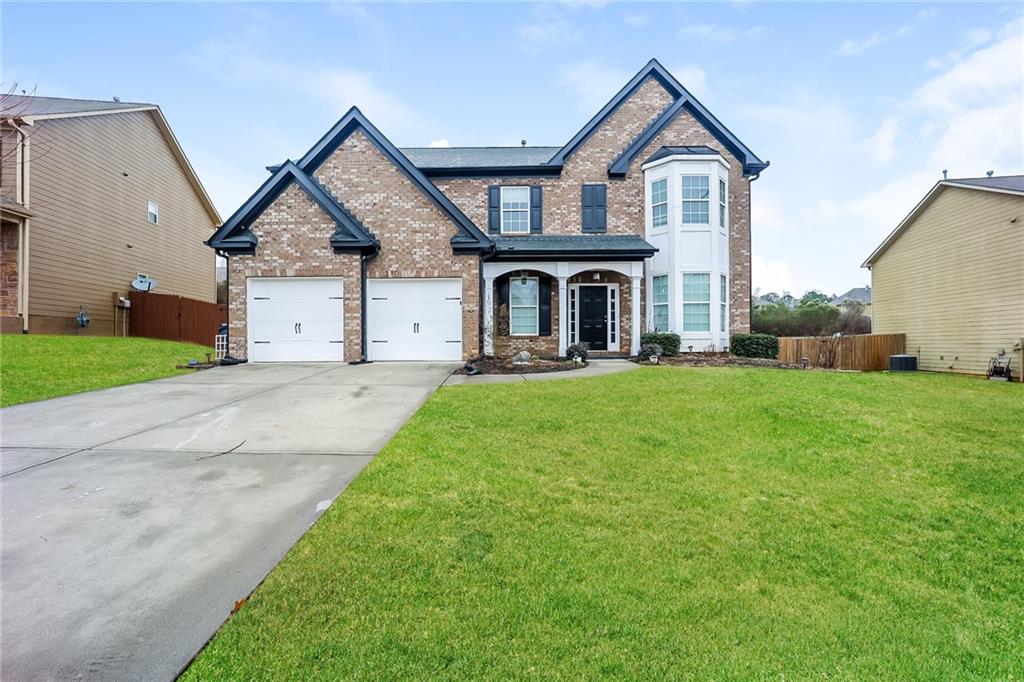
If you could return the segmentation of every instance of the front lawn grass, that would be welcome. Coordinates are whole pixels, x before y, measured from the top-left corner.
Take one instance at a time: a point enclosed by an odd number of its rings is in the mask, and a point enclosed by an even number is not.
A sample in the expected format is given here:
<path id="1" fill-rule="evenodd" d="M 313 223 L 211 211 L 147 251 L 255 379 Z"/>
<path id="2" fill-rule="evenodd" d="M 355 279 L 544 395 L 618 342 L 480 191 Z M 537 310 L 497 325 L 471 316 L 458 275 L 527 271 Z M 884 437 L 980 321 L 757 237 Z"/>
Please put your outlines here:
<path id="1" fill-rule="evenodd" d="M 1024 664 L 1024 387 L 955 376 L 834 373 L 753 369 L 651 367 L 603 378 L 443 388 L 411 420 L 295 547 L 189 668 L 184 679 L 686 679 L 1021 679 Z"/>
<path id="2" fill-rule="evenodd" d="M 49 335 L 31 335 L 0 335 L 0 406 L 4 406 L 46 399 L 80 392 L 167 377 L 194 370 L 179 370 L 174 367 L 192 358 L 205 361 L 206 354 L 214 349 L 200 345 L 142 338 L 124 337 Z"/>

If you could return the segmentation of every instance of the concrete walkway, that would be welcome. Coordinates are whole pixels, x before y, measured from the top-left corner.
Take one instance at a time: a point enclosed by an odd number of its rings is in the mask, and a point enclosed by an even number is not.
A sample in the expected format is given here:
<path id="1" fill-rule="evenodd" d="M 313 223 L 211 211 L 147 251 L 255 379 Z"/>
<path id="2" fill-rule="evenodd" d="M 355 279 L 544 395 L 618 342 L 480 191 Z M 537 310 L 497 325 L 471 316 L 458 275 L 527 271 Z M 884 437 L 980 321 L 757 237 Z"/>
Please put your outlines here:
<path id="1" fill-rule="evenodd" d="M 582 369 L 576 370 L 541 373 L 479 375 L 474 376 L 451 374 L 443 384 L 447 386 L 504 383 L 513 383 L 525 381 L 543 381 L 565 379 L 573 379 L 608 375 L 632 370 L 638 368 L 637 364 L 627 360 L 617 359 L 592 360 L 588 366 Z"/>
<path id="2" fill-rule="evenodd" d="M 228 616 L 236 600 L 246 597 L 457 364 L 387 364 L 352 366 L 333 364 L 271 364 L 216 368 L 176 378 L 97 391 L 2 409 L 0 570 L 2 574 L 0 680 L 172 680 Z"/>

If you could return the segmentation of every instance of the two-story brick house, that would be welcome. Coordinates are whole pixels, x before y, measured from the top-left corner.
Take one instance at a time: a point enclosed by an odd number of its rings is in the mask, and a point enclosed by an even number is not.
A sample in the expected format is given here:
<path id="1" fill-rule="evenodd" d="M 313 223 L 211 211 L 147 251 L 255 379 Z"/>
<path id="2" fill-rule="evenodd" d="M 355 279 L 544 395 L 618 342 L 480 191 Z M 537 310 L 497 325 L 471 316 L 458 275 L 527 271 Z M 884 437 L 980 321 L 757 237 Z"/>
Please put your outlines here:
<path id="1" fill-rule="evenodd" d="M 642 329 L 677 331 L 695 349 L 727 346 L 730 333 L 750 330 L 750 183 L 767 166 L 653 59 L 563 147 L 398 149 L 354 107 L 299 160 L 270 168 L 272 175 L 207 243 L 229 259 L 230 353 L 257 361 L 318 360 L 459 360 L 482 354 L 507 354 L 526 349 L 540 356 L 563 356 L 569 343 L 587 343 L 594 352 L 635 354 Z"/>

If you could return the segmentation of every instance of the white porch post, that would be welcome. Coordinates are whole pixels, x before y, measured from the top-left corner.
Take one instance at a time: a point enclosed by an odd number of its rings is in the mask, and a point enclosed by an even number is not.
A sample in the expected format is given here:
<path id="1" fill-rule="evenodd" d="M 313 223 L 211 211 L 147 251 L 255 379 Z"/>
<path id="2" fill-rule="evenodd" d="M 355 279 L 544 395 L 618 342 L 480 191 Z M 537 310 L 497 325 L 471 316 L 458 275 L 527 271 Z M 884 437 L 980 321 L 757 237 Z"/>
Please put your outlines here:
<path id="1" fill-rule="evenodd" d="M 640 349 L 640 314 L 641 275 L 636 273 L 635 269 L 631 279 L 631 355 L 635 356 L 639 355 Z"/>
<path id="2" fill-rule="evenodd" d="M 558 353 L 560 357 L 565 357 L 568 343 L 568 311 L 567 276 L 558 276 L 558 321 L 559 349 Z"/>
<path id="3" fill-rule="evenodd" d="M 494 308 L 493 303 L 494 277 L 490 277 L 484 276 L 483 314 L 484 354 L 490 356 L 494 356 Z"/>

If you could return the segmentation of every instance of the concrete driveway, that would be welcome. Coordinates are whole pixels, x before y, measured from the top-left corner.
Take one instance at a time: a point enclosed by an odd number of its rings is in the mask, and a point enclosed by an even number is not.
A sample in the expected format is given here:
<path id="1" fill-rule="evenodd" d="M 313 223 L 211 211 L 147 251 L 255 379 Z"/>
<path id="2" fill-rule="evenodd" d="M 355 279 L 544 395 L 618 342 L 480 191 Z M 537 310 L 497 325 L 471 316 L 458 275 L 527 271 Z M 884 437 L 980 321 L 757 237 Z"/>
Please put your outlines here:
<path id="1" fill-rule="evenodd" d="M 67 679 L 171 680 L 225 620 L 237 600 L 246 596 L 456 365 L 378 364 L 358 366 L 314 364 L 270 364 L 218 368 L 190 375 L 2 409 L 0 577 L 2 596 L 2 678 L 12 680 Z"/>

